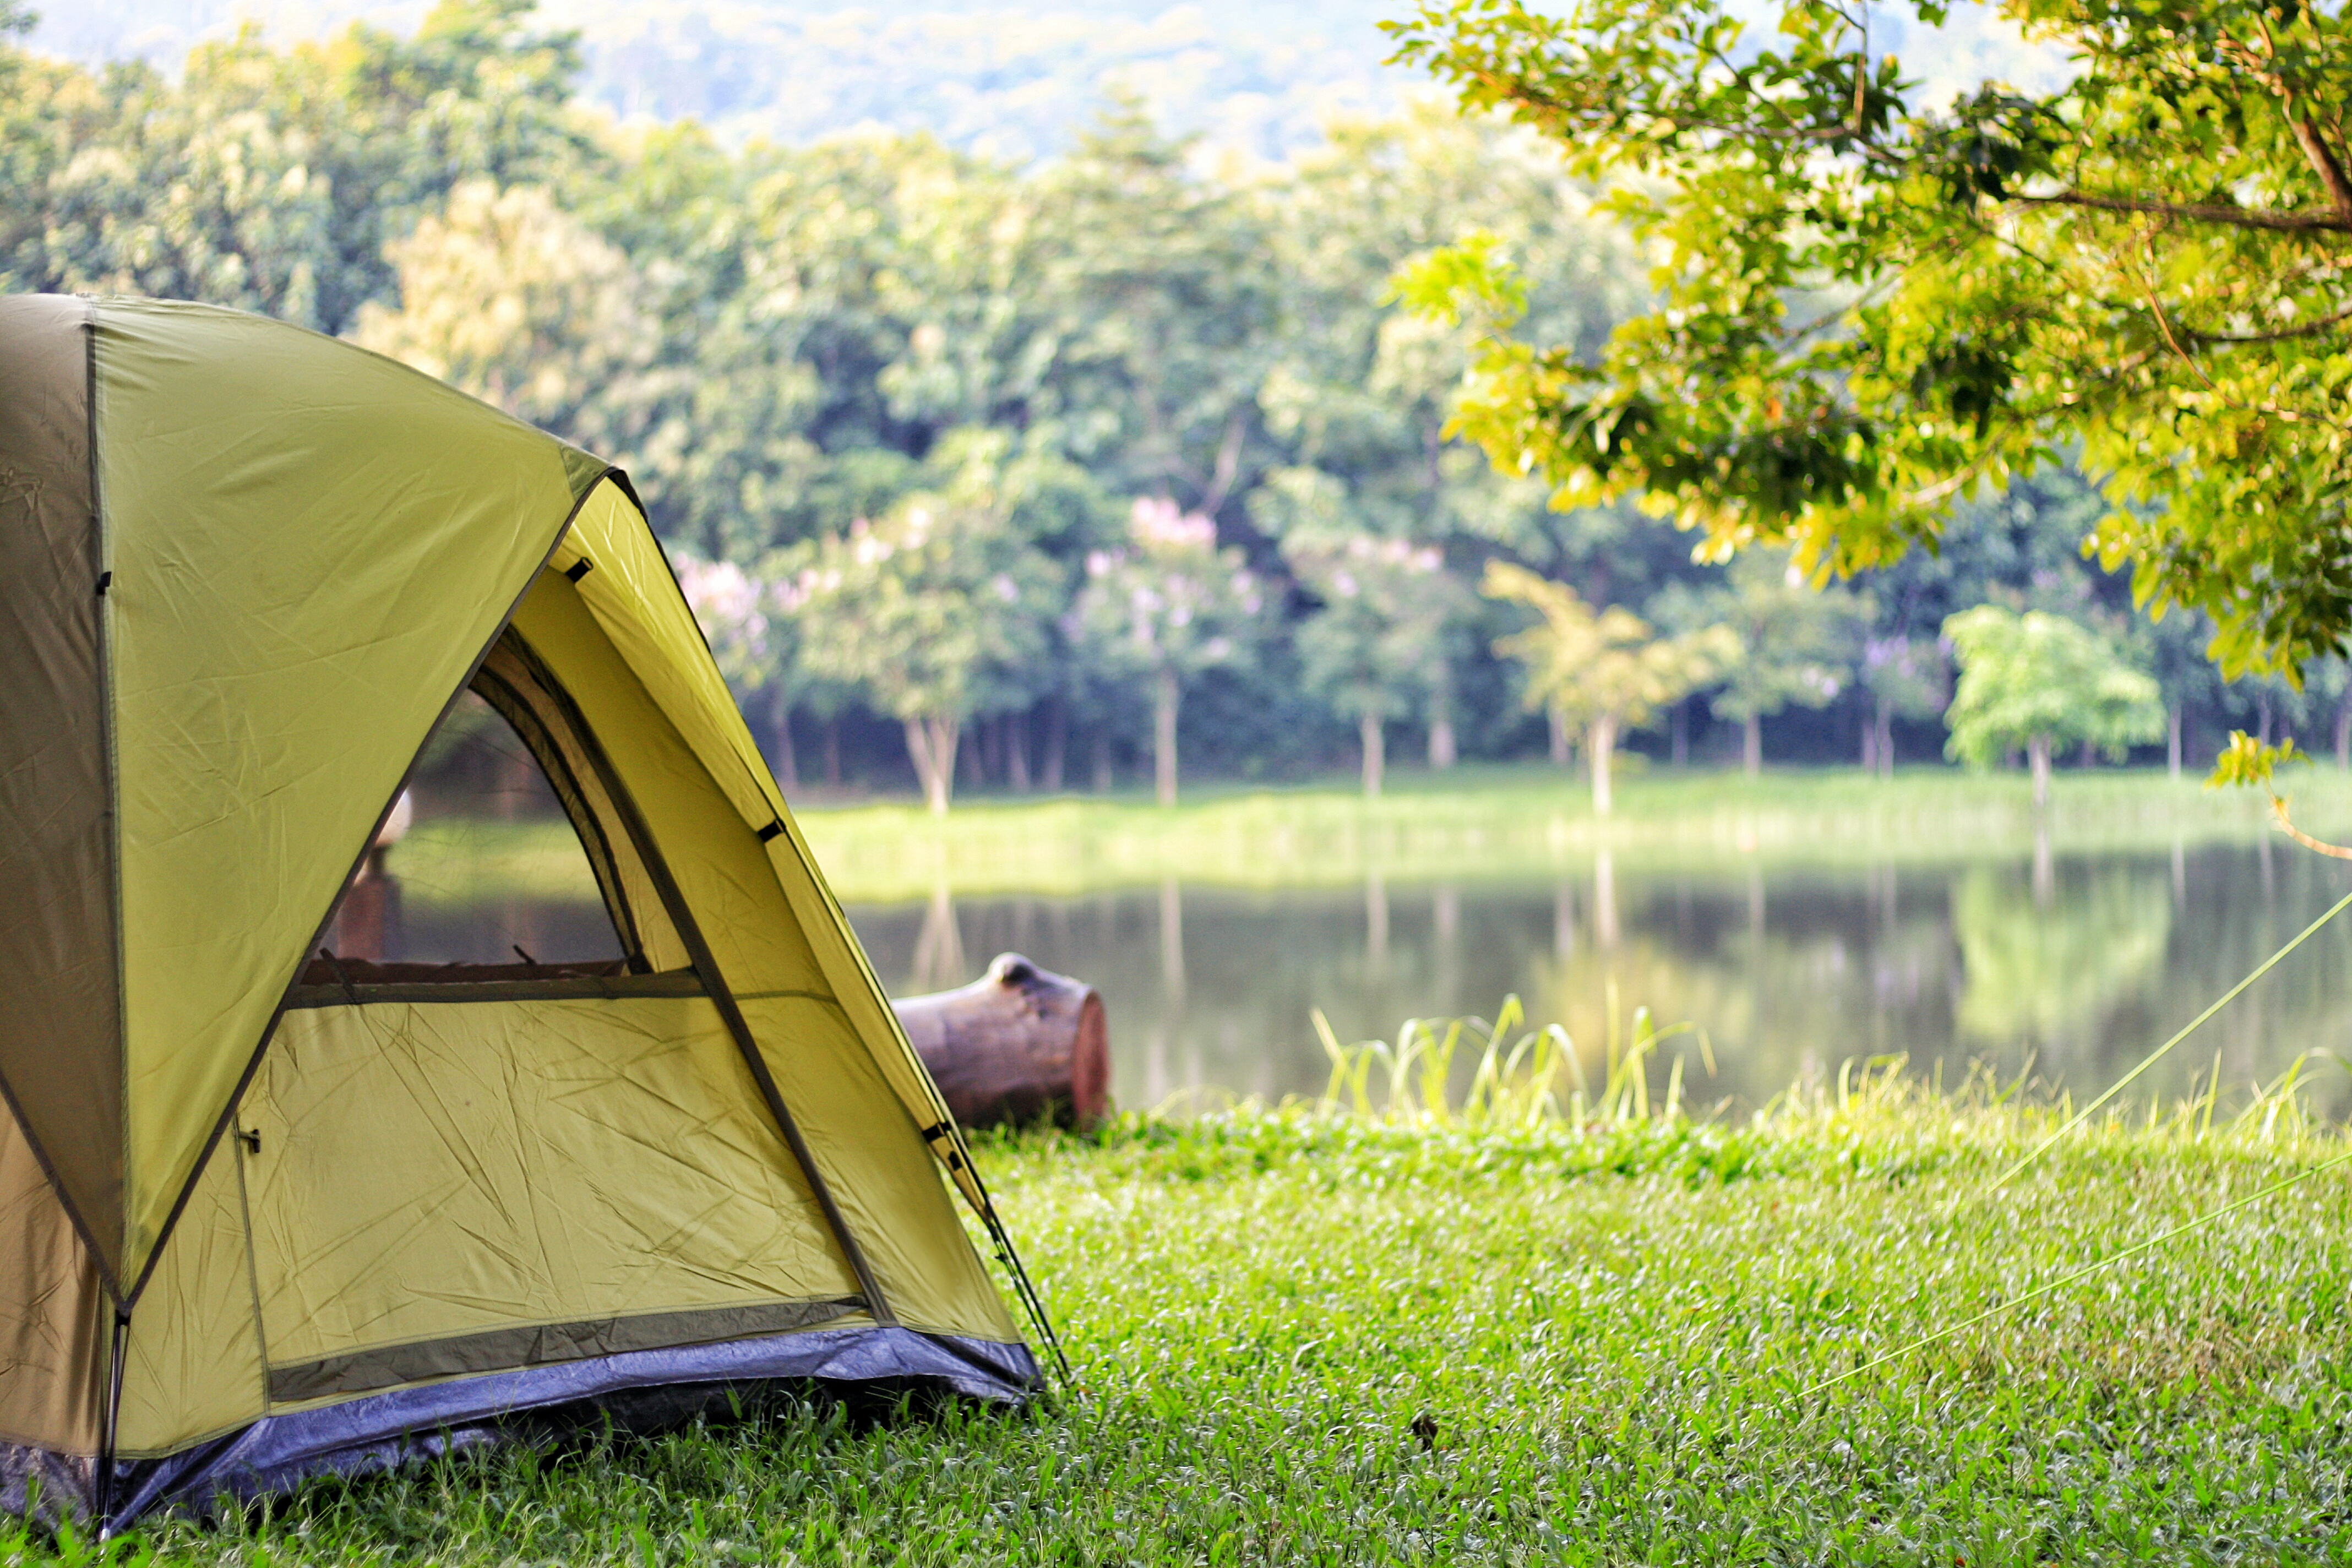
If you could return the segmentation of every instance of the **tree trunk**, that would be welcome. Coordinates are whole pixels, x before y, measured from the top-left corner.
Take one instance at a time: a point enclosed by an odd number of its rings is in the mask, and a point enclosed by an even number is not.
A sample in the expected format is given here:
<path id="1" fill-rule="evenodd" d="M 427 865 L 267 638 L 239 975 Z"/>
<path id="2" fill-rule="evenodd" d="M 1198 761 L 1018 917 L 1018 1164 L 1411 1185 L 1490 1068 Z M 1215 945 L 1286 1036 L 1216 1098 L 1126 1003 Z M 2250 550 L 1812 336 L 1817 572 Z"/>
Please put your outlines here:
<path id="1" fill-rule="evenodd" d="M 1179 766 L 1177 724 L 1181 697 L 1181 686 L 1173 669 L 1163 668 L 1156 674 L 1154 690 L 1154 758 L 1156 799 L 1161 807 L 1172 807 L 1178 801 Z"/>
<path id="2" fill-rule="evenodd" d="M 1745 718 L 1743 727 L 1743 765 L 1745 773 L 1752 778 L 1760 774 L 1761 756 L 1760 715 L 1750 713 Z"/>
<path id="3" fill-rule="evenodd" d="M 1453 686 L 1450 668 L 1441 664 L 1433 673 L 1432 688 L 1432 714 L 1428 735 L 1427 763 L 1433 772 L 1454 768 L 1458 759 L 1453 713 Z"/>
<path id="4" fill-rule="evenodd" d="M 992 779 L 1000 783 L 1008 780 L 1009 771 L 1006 763 L 1008 715 L 999 714 L 981 721 L 975 726 L 975 750 L 979 762 L 978 775 L 973 782 L 983 784 Z"/>
<path id="5" fill-rule="evenodd" d="M 1597 715 L 1590 728 L 1587 744 L 1591 756 L 1592 798 L 1596 815 L 1605 816 L 1612 813 L 1613 804 L 1612 780 L 1614 744 L 1619 726 L 1619 717 L 1612 711 Z"/>
<path id="6" fill-rule="evenodd" d="M 828 717 L 824 738 L 824 763 L 826 782 L 829 787 L 839 789 L 842 783 L 841 756 L 841 718 L 837 712 Z"/>
<path id="7" fill-rule="evenodd" d="M 2168 710 L 2168 773 L 2170 780 L 2177 782 L 2180 779 L 2182 772 L 2182 710 L 2179 704 L 2174 704 Z"/>
<path id="8" fill-rule="evenodd" d="M 1378 710 L 1368 709 L 1360 718 L 1360 739 L 1362 750 L 1362 788 L 1367 798 L 1379 798 L 1381 793 L 1384 773 L 1384 722 Z"/>
<path id="9" fill-rule="evenodd" d="M 1063 790 L 1067 745 L 1067 700 L 1057 694 L 1050 700 L 1041 779 L 1042 787 L 1046 794 L 1058 794 Z"/>
<path id="10" fill-rule="evenodd" d="M 1546 713 L 1549 729 L 1549 754 L 1551 762 L 1555 766 L 1566 767 L 1570 761 L 1570 736 L 1566 714 L 1557 704 L 1547 707 Z"/>
<path id="11" fill-rule="evenodd" d="M 2032 802 L 2038 815 L 2047 805 L 2052 765 L 2052 740 L 2049 735 L 2037 733 L 2029 739 L 2027 748 L 2032 780 Z"/>
<path id="12" fill-rule="evenodd" d="M 2078 759 L 2078 767 L 2084 770 L 2089 770 L 2095 766 L 2097 755 L 2095 744 L 2087 739 L 2083 742 Z"/>
<path id="13" fill-rule="evenodd" d="M 1092 789 L 1097 794 L 1108 793 L 1113 786 L 1114 779 L 1108 731 L 1097 727 L 1094 733 L 1092 748 Z"/>
<path id="14" fill-rule="evenodd" d="M 1097 992 L 1081 982 L 1045 971 L 1017 953 L 999 954 L 981 979 L 961 989 L 893 1001 L 893 1007 L 960 1125 L 1026 1124 L 1045 1116 L 1083 1125 L 1100 1121 L 1109 1109 L 1109 1062 L 1104 1010 Z"/>
<path id="15" fill-rule="evenodd" d="M 931 814 L 943 816 L 948 813 L 953 786 L 953 771 L 961 736 L 961 722 L 951 717 L 933 716 L 906 720 L 904 729 L 906 742 Z"/>
<path id="16" fill-rule="evenodd" d="M 1005 721 L 1007 775 L 1008 784 L 1015 793 L 1025 794 L 1032 788 L 1029 758 L 1028 716 L 1025 710 L 1008 714 Z"/>
<path id="17" fill-rule="evenodd" d="M 1861 735 L 1861 766 L 1865 774 L 1875 774 L 1877 771 L 1877 731 L 1874 716 L 1865 715 Z"/>
<path id="18" fill-rule="evenodd" d="M 2268 694 L 2257 694 L 2256 704 L 2259 725 L 2257 738 L 2259 743 L 2267 747 L 2272 742 L 2273 708 Z"/>
<path id="19" fill-rule="evenodd" d="M 980 742 L 979 725 L 960 726 L 958 745 L 949 753 L 948 768 L 952 771 L 960 763 L 965 784 L 970 787 L 978 788 L 984 786 L 986 779 Z"/>
<path id="20" fill-rule="evenodd" d="M 788 795 L 798 794 L 801 788 L 791 724 L 791 707 L 786 688 L 780 681 L 769 688 L 771 719 L 775 739 L 780 785 Z"/>
<path id="21" fill-rule="evenodd" d="M 1882 700 L 1877 705 L 1875 719 L 1880 774 L 1884 778 L 1892 780 L 1895 771 L 1895 752 L 1892 733 L 1893 709 L 1891 703 Z"/>
<path id="22" fill-rule="evenodd" d="M 1678 768 L 1686 767 L 1689 762 L 1689 743 L 1688 702 L 1683 701 L 1675 704 L 1672 711 L 1671 729 L 1671 758 L 1673 765 Z"/>

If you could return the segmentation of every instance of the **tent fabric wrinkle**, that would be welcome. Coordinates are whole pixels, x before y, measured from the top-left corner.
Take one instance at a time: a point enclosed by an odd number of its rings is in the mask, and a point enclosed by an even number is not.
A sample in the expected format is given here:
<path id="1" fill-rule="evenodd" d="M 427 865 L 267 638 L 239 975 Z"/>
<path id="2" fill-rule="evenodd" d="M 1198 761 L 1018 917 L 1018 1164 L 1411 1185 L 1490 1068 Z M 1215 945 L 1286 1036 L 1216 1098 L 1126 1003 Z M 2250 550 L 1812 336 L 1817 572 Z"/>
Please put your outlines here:
<path id="1" fill-rule="evenodd" d="M 533 1441 L 583 1424 L 659 1425 L 808 1387 L 872 1385 L 1017 1403 L 1041 1387 L 1036 1364 L 960 1221 L 936 1157 L 939 1102 L 751 740 L 625 475 L 606 463 L 381 356 L 280 323 L 215 308 L 136 299 L 0 298 L 0 931 L 18 963 L 0 1015 L 0 1508 L 126 1521 L 488 1442 Z M 430 834 L 371 850 L 424 759 L 484 722 L 511 729 L 500 765 L 536 773 L 552 818 L 499 829 L 575 838 L 582 906 L 610 927 L 588 952 L 404 955 L 394 950 L 402 868 L 436 865 Z"/>
<path id="2" fill-rule="evenodd" d="M 0 989 L 0 1090 L 113 1289 L 121 1279 L 123 1100 L 112 796 L 106 742 L 104 550 L 92 478 L 89 306 L 77 299 L 0 298 L 0 945 L 10 954 L 10 982 Z"/>

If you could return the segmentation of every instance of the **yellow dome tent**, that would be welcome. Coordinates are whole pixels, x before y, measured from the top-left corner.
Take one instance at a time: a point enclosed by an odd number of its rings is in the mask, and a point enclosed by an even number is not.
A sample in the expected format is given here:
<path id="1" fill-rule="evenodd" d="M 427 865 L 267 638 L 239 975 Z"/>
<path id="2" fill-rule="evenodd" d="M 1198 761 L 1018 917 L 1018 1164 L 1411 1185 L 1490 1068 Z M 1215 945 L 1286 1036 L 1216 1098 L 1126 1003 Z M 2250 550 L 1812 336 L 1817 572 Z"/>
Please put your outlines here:
<path id="1" fill-rule="evenodd" d="M 800 837 L 624 476 L 608 465 L 387 359 L 285 324 L 199 305 L 39 296 L 0 299 L 0 942 L 12 968 L 0 999 L 0 1500 L 21 1510 L 28 1493 L 112 1521 L 578 1418 L 671 1419 L 772 1382 L 924 1384 L 1009 1402 L 1038 1387 L 1038 1368 L 956 1217 L 940 1166 L 1003 1240 L 954 1127 Z M 621 955 L 612 962 L 419 964 L 340 958 L 323 939 L 427 742 L 462 697 L 493 709 L 539 767 L 583 845 Z"/>

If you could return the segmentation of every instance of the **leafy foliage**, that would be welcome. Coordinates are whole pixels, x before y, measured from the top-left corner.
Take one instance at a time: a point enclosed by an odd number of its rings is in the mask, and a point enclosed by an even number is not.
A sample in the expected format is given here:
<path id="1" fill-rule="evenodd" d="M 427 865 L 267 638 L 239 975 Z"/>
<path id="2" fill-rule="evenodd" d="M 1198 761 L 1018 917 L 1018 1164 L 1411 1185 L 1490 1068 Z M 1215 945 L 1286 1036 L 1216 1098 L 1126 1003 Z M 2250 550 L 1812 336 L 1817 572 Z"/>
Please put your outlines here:
<path id="1" fill-rule="evenodd" d="M 1512 0 L 1430 0 L 1392 29 L 1402 58 L 1428 66 L 1475 106 L 1502 109 L 1562 146 L 1571 170 L 1613 187 L 1608 205 L 1653 247 L 1656 308 L 1620 328 L 1599 360 L 1510 338 L 1518 286 L 1498 250 L 1465 250 L 1444 280 L 1453 304 L 1488 327 L 1458 423 L 1511 472 L 1547 474 L 1567 505 L 1643 493 L 1720 554 L 1749 542 L 1789 542 L 1807 569 L 1850 571 L 1885 563 L 1942 533 L 1955 497 L 2044 466 L 2077 443 L 2114 507 L 2091 541 L 2107 566 L 2133 565 L 2143 600 L 2206 611 L 2228 668 L 2293 668 L 2336 647 L 2351 625 L 2352 313 L 2343 236 L 2352 231 L 2352 23 L 2335 8 L 2240 0 L 2189 7 L 2077 0 L 2008 0 L 2001 9 L 2068 59 L 2068 79 L 2038 95 L 1990 80 L 1945 107 L 1927 102 L 1894 57 L 1873 48 L 1868 4 L 1788 3 L 1755 10 L 1721 0 L 1577 0 L 1555 16 Z M 1918 0 L 1923 21 L 1942 21 L 1945 5 Z"/>
<path id="2" fill-rule="evenodd" d="M 1949 753 L 1978 767 L 1990 766 L 2007 752 L 2039 742 L 2042 747 L 2083 742 L 2118 755 L 2130 745 L 2161 738 L 2164 721 L 2158 686 L 2084 626 L 2039 610 L 2020 616 L 1997 605 L 1982 605 L 1948 620 L 1944 634 L 1955 648 L 1961 673 L 1947 719 L 1951 732 Z"/>
<path id="3" fill-rule="evenodd" d="M 1086 583 L 1065 617 L 1070 643 L 1105 676 L 1145 687 L 1153 706 L 1160 805 L 1174 805 L 1177 786 L 1176 723 L 1182 686 L 1203 671 L 1247 657 L 1266 605 L 1262 587 L 1235 548 L 1218 549 L 1214 523 L 1203 514 L 1181 515 L 1170 500 L 1138 500 L 1132 508 L 1125 546 L 1088 552 L 1085 564 Z"/>
<path id="4" fill-rule="evenodd" d="M 1435 765 L 1535 752 L 1543 739 L 1494 643 L 1511 616 L 1468 591 L 1495 558 L 1670 628 L 1706 620 L 1726 575 L 1627 499 L 1557 510 L 1540 464 L 1499 469 L 1446 431 L 1468 374 L 1475 411 L 1496 321 L 1586 366 L 1653 302 L 1640 247 L 1539 132 L 1423 102 L 1386 121 L 1334 121 L 1322 143 L 1275 166 L 1213 168 L 1200 146 L 1164 134 L 1137 100 L 1115 100 L 1054 162 L 1020 167 L 929 136 L 855 135 L 803 146 L 733 142 L 695 123 L 614 125 L 574 95 L 586 45 L 511 0 L 449 0 L 408 37 L 362 26 L 280 50 L 250 33 L 199 49 L 176 77 L 139 66 L 88 72 L 0 40 L 0 288 L 134 289 L 211 300 L 354 335 L 623 463 L 669 544 L 779 584 L 840 540 L 947 492 L 977 441 L 1022 500 L 1005 514 L 1008 547 L 1045 563 L 1020 642 L 1031 662 L 980 681 L 959 750 L 967 781 L 1060 780 L 1069 745 L 1094 747 L 1097 778 L 1160 754 L 1246 775 L 1314 773 L 1412 734 Z M 2152 658 L 2184 730 L 2324 724 L 2342 679 L 2322 699 L 2277 684 L 2219 682 L 2198 654 L 2211 623 L 2180 613 L 2135 633 L 2126 588 L 2076 552 L 2106 508 L 2069 466 L 2020 474 L 1999 500 L 1959 500 L 1941 549 L 1875 569 L 1870 639 L 1925 647 L 1946 615 L 1986 600 L 2068 615 Z M 1075 610 L 1095 555 L 1133 552 L 1125 525 L 1139 498 L 1208 521 L 1260 592 L 1265 613 L 1229 657 L 1181 675 L 1181 713 Z M 893 777 L 906 725 L 879 691 L 895 669 L 806 665 L 798 620 L 771 595 L 765 652 L 733 677 L 786 766 L 794 713 L 824 721 L 829 778 L 845 743 L 861 783 Z M 1857 727 L 1924 751 L 1936 683 L 1878 712 L 1825 645 L 1764 681 L 1765 660 L 1730 669 L 1723 713 L 1770 712 L 1790 754 L 1847 755 Z M 1414 580 L 1449 605 L 1441 615 L 1335 593 L 1328 567 L 1355 540 L 1439 566 Z M 1704 705 L 1689 703 L 1704 752 L 1720 752 Z"/>
<path id="5" fill-rule="evenodd" d="M 876 521 L 859 521 L 846 534 L 819 541 L 795 583 L 791 607 L 815 633 L 803 638 L 803 662 L 814 675 L 862 688 L 880 709 L 903 723 L 910 755 L 934 813 L 947 811 L 963 722 L 977 712 L 1018 704 L 1041 661 L 1046 619 L 1062 596 L 1058 567 L 1028 544 L 1018 514 L 1033 496 L 1034 467 L 1005 463 L 1001 441 L 972 432 L 949 447 L 950 468 L 940 489 L 916 491 Z"/>
<path id="6" fill-rule="evenodd" d="M 1858 637 L 1873 616 L 1869 600 L 1841 588 L 1818 588 L 1780 552 L 1756 552 L 1734 560 L 1722 583 L 1697 589 L 1679 584 L 1661 596 L 1658 615 L 1671 625 L 1727 626 L 1737 638 L 1737 651 L 1710 705 L 1716 715 L 1743 724 L 1748 743 L 1747 760 L 1750 773 L 1760 763 L 1759 721 L 1791 705 L 1818 709 L 1833 702 L 1851 682 Z"/>
<path id="7" fill-rule="evenodd" d="M 1646 722 L 1654 713 L 1703 686 L 1739 656 L 1737 632 L 1719 625 L 1662 637 L 1645 622 L 1620 605 L 1596 611 L 1566 584 L 1549 581 L 1526 569 L 1490 562 L 1482 588 L 1486 596 L 1527 605 L 1541 616 L 1540 623 L 1497 641 L 1496 651 L 1519 661 L 1527 670 L 1524 700 L 1529 707 L 1553 709 L 1570 726 L 1585 731 L 1591 744 L 1595 810 L 1610 810 L 1610 755 L 1620 729 Z"/>

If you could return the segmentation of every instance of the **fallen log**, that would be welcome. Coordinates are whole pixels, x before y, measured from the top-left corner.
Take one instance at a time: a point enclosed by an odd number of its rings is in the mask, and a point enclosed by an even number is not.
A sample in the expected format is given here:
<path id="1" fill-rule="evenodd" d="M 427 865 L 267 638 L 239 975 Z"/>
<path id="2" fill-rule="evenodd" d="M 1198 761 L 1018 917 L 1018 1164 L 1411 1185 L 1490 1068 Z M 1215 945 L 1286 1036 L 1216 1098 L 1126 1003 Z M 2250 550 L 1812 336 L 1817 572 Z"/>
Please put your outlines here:
<path id="1" fill-rule="evenodd" d="M 1106 1018 L 1098 994 L 1081 981 L 1046 971 L 1017 952 L 996 956 L 982 978 L 958 990 L 894 1000 L 893 1006 L 960 1124 L 966 1127 L 1031 1123 L 1049 1116 L 1065 1124 L 1087 1125 L 1103 1118 L 1110 1102 Z"/>

